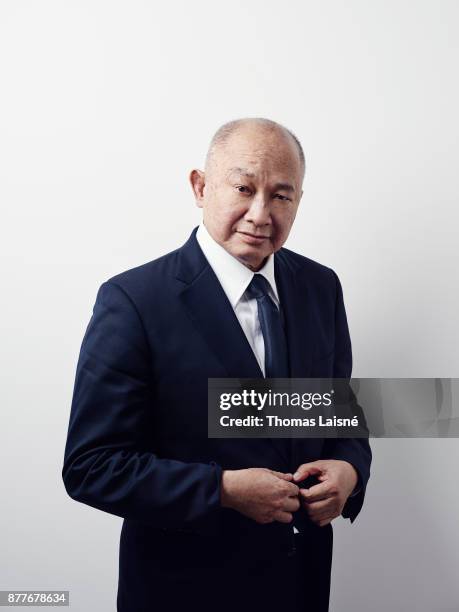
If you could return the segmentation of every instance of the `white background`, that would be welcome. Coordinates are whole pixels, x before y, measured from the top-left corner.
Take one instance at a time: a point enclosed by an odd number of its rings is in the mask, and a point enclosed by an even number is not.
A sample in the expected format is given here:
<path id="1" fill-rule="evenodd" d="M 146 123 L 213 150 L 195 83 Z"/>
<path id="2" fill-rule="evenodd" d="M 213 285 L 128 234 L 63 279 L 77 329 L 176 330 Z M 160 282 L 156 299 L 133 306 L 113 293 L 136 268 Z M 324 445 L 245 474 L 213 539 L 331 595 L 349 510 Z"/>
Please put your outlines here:
<path id="1" fill-rule="evenodd" d="M 285 124 L 301 138 L 307 158 L 307 174 L 298 217 L 286 246 L 334 268 L 342 281 L 354 351 L 354 377 L 459 377 L 458 277 L 459 133 L 458 43 L 459 5 L 454 1 L 271 1 L 265 0 L 136 2 L 4 1 L 0 2 L 0 42 L 1 358 L 1 504 L 0 589 L 70 589 L 73 611 L 114 611 L 118 573 L 118 539 L 121 519 L 71 501 L 60 478 L 77 355 L 99 285 L 110 276 L 180 247 L 201 219 L 186 178 L 192 167 L 202 167 L 209 138 L 221 123 L 242 116 L 265 116 Z M 373 440 L 374 463 L 365 506 L 356 522 L 336 521 L 330 612 L 456 611 L 459 605 L 458 440 Z"/>

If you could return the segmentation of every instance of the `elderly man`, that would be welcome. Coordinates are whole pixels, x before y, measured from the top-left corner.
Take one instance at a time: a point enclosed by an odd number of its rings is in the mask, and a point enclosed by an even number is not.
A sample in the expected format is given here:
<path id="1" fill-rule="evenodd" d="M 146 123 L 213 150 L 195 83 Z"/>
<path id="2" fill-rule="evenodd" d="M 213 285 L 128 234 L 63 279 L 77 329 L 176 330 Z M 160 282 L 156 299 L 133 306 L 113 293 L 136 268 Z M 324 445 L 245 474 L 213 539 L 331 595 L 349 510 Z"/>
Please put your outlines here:
<path id="1" fill-rule="evenodd" d="M 211 377 L 351 377 L 351 348 L 340 283 L 333 270 L 282 247 L 289 234 L 301 199 L 305 165 L 303 150 L 297 138 L 283 126 L 266 119 L 242 119 L 223 125 L 212 138 L 204 171 L 195 169 L 189 174 L 197 205 L 203 209 L 203 221 L 182 247 L 155 260 L 111 278 L 100 287 L 79 357 L 62 475 L 68 494 L 74 499 L 123 518 L 119 559 L 118 612 L 174 611 L 179 609 L 226 610 L 277 609 L 319 611 L 328 609 L 332 547 L 332 520 L 341 514 L 353 521 L 362 506 L 372 456 L 367 439 L 314 439 L 289 441 L 260 439 L 209 439 L 207 435 L 207 380 Z M 315 484 L 304 489 L 299 485 L 313 477 Z"/>

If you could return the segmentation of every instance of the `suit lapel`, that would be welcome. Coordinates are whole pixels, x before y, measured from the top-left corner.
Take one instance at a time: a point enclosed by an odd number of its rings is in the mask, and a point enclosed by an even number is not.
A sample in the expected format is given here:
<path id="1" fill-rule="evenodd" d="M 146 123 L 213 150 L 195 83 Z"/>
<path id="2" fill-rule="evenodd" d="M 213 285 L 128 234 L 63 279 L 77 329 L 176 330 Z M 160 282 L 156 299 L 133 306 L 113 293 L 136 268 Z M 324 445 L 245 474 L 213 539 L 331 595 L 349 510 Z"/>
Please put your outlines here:
<path id="1" fill-rule="evenodd" d="M 290 366 L 290 376 L 295 379 L 309 376 L 311 366 L 313 333 L 307 283 L 303 279 L 302 283 L 298 264 L 291 258 L 286 250 L 282 249 L 275 254 L 274 271 L 281 307 L 284 317 L 288 346 Z"/>
<path id="2" fill-rule="evenodd" d="M 229 378 L 257 378 L 264 377 L 256 358 L 227 297 L 221 285 L 203 253 L 195 237 L 197 229 L 195 227 L 189 239 L 179 251 L 178 263 L 175 277 L 182 283 L 182 288 L 179 293 L 179 297 L 198 331 L 203 337 L 210 349 L 226 371 Z"/>
<path id="3" fill-rule="evenodd" d="M 288 251 L 282 249 L 275 254 L 274 271 L 275 277 L 287 338 L 291 378 L 299 378 L 308 377 L 310 373 L 312 354 L 312 340 L 313 336 L 312 323 L 307 283 L 300 283 L 301 276 L 298 264 L 289 256 Z M 295 456 L 296 458 L 295 446 L 297 441 L 293 438 L 288 439 L 271 440 L 283 456 L 292 470 L 296 470 Z"/>

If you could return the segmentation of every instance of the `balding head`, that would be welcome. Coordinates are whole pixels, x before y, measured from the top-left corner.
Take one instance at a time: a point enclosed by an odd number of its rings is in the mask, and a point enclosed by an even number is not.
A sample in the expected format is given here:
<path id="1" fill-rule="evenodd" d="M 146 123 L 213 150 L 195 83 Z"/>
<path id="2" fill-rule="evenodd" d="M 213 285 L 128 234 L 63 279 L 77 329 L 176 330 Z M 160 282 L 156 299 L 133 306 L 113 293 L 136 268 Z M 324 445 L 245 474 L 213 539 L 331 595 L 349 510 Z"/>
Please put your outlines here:
<path id="1" fill-rule="evenodd" d="M 214 240 L 232 255 L 252 270 L 259 270 L 266 261 L 267 257 L 281 248 L 287 238 L 294 220 L 301 197 L 305 166 L 303 150 L 297 138 L 286 128 L 268 119 L 252 118 L 232 121 L 221 126 L 212 139 L 206 159 L 205 172 L 196 169 L 191 172 L 190 179 L 196 198 L 197 205 L 203 208 L 203 223 Z"/>
<path id="2" fill-rule="evenodd" d="M 241 118 L 227 122 L 218 128 L 211 140 L 207 153 L 205 167 L 207 172 L 210 169 L 215 155 L 221 147 L 227 146 L 232 136 L 244 129 L 253 131 L 255 130 L 282 135 L 292 142 L 297 151 L 304 177 L 306 167 L 304 151 L 299 140 L 294 133 L 284 126 L 272 120 L 266 118 L 256 117 L 254 118 Z"/>

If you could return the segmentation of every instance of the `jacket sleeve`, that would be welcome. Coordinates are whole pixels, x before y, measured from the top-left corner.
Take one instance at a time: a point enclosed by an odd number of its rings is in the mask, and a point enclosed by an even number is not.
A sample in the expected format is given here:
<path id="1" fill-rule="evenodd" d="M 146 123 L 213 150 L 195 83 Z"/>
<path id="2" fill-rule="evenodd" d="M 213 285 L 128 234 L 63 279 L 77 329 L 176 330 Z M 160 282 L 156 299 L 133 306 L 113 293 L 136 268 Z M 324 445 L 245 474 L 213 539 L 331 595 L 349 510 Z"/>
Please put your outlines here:
<path id="1" fill-rule="evenodd" d="M 192 525 L 210 525 L 220 506 L 221 467 L 214 463 L 189 463 L 158 457 L 148 443 L 149 412 L 154 409 L 151 399 L 153 382 L 150 349 L 142 322 L 134 303 L 119 285 L 109 281 L 100 286 L 92 316 L 83 340 L 78 361 L 62 473 L 63 482 L 70 497 L 88 505 L 124 518 L 148 523 L 155 527 L 178 529 Z"/>
<path id="2" fill-rule="evenodd" d="M 352 464 L 358 473 L 358 483 L 353 493 L 348 499 L 343 509 L 342 514 L 344 518 L 348 518 L 353 522 L 357 516 L 363 504 L 367 483 L 369 479 L 372 455 L 368 438 L 328 438 L 324 443 L 323 458 L 344 460 Z M 336 289 L 335 322 L 335 349 L 334 378 L 343 379 L 350 379 L 352 371 L 352 351 L 350 338 L 344 304 L 342 288 L 339 280 L 335 272 L 333 272 Z M 361 407 L 354 403 L 353 407 L 358 414 L 360 425 L 366 428 L 366 421 Z"/>

